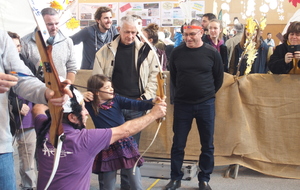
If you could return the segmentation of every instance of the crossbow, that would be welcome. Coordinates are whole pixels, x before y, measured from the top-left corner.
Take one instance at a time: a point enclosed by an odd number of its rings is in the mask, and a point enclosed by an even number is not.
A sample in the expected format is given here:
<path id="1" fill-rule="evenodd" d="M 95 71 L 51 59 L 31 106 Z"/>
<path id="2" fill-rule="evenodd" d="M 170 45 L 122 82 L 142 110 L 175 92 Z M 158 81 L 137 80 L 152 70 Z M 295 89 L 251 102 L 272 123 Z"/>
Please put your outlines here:
<path id="1" fill-rule="evenodd" d="M 31 8 L 35 19 L 38 26 L 38 29 L 35 35 L 36 42 L 41 58 L 43 65 L 44 77 L 46 86 L 54 92 L 53 98 L 58 98 L 64 96 L 64 89 L 66 84 L 60 81 L 59 77 L 52 59 L 52 47 L 54 39 L 50 36 L 45 23 L 42 16 L 41 11 L 39 8 L 37 0 L 28 0 L 29 4 Z M 51 118 L 51 123 L 49 131 L 49 136 L 50 134 L 49 140 L 52 145 L 56 148 L 54 160 L 53 169 L 48 182 L 45 188 L 45 190 L 49 187 L 55 175 L 58 165 L 63 141 L 65 137 L 63 128 L 62 124 L 63 112 L 63 106 L 54 106 L 49 100 L 48 105 L 49 109 Z"/>

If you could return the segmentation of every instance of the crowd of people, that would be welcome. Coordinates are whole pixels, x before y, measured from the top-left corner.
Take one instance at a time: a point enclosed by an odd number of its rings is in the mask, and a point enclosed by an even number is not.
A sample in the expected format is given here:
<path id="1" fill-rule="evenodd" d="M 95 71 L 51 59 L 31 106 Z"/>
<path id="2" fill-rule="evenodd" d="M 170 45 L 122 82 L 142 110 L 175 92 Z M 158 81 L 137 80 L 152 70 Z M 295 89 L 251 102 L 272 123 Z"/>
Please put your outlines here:
<path id="1" fill-rule="evenodd" d="M 64 35 L 59 29 L 59 16 L 54 8 L 45 8 L 41 12 L 52 41 L 52 59 L 58 75 L 67 85 L 62 96 L 54 98 L 54 92 L 45 86 L 42 65 L 43 61 L 39 53 L 36 36 L 37 29 L 20 39 L 17 33 L 0 31 L 0 97 L 3 113 L 0 140 L 0 190 L 17 190 L 14 171 L 13 150 L 13 135 L 17 138 L 20 162 L 21 190 L 44 189 L 89 189 L 90 177 L 91 173 L 98 174 L 99 190 L 111 190 L 115 188 L 117 170 L 121 170 L 121 190 L 143 190 L 139 168 L 143 163 L 139 152 L 140 132 L 152 122 L 167 115 L 165 98 L 156 97 L 157 76 L 160 71 L 170 71 L 171 91 L 171 101 L 174 105 L 173 122 L 173 142 L 170 152 L 171 158 L 170 179 L 164 190 L 174 190 L 180 188 L 183 175 L 182 168 L 188 136 L 194 119 L 196 120 L 198 132 L 200 137 L 201 152 L 199 158 L 198 189 L 203 190 L 211 190 L 209 183 L 214 166 L 214 145 L 215 95 L 222 85 L 224 73 L 245 75 L 248 56 L 242 57 L 249 35 L 245 25 L 238 23 L 233 26 L 234 36 L 228 39 L 224 34 L 222 22 L 212 13 L 205 13 L 200 20 L 194 19 L 175 30 L 173 37 L 168 30 L 163 30 L 163 37 L 159 37 L 160 29 L 157 24 L 151 23 L 140 31 L 138 26 L 142 18 L 129 14 L 121 18 L 117 27 L 113 26 L 111 9 L 107 7 L 99 7 L 94 15 L 95 25 L 86 27 L 70 37 Z M 255 44 L 256 57 L 253 62 L 250 73 L 296 74 L 300 73 L 299 65 L 300 55 L 300 22 L 291 22 L 282 43 L 276 47 L 271 33 L 267 33 L 267 39 L 263 40 L 261 35 L 262 29 L 258 26 L 251 39 Z M 62 146 L 61 162 L 51 183 L 48 182 L 52 170 L 56 145 L 51 143 L 49 134 L 52 118 L 49 112 L 48 102 L 63 108 L 62 119 L 62 126 L 66 137 Z M 86 83 L 88 89 L 82 94 L 73 85 L 78 70 L 73 46 L 83 42 L 81 69 L 90 69 L 93 74 Z M 88 114 L 92 119 L 96 129 L 85 129 Z M 14 117 L 18 123 L 14 129 L 10 123 L 10 112 L 14 112 Z M 35 175 L 35 160 L 37 164 L 38 176 Z M 13 75 L 9 72 L 20 73 L 26 77 L 17 74 Z M 133 167 L 137 161 L 137 168 Z"/>

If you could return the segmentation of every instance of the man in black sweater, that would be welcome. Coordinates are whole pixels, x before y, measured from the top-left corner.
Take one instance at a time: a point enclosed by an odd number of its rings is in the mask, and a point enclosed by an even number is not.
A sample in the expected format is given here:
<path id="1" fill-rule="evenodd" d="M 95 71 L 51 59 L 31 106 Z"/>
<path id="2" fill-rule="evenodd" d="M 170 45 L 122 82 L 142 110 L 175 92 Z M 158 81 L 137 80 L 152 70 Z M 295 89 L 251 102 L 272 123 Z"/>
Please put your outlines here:
<path id="1" fill-rule="evenodd" d="M 211 190 L 208 182 L 214 167 L 214 147 L 213 142 L 215 111 L 215 93 L 221 88 L 223 81 L 223 65 L 221 57 L 216 49 L 202 41 L 203 30 L 199 21 L 192 20 L 192 25 L 188 25 L 184 26 L 183 38 L 185 42 L 173 50 L 170 60 L 170 71 L 171 81 L 174 85 L 175 89 L 174 104 L 173 139 L 173 143 L 171 151 L 171 180 L 165 187 L 166 190 L 173 190 L 181 187 L 181 180 L 184 174 L 181 170 L 184 158 L 184 150 L 189 132 L 194 118 L 196 118 L 197 126 L 201 141 L 201 153 L 199 163 L 200 171 L 198 175 L 199 185 L 199 190 Z"/>

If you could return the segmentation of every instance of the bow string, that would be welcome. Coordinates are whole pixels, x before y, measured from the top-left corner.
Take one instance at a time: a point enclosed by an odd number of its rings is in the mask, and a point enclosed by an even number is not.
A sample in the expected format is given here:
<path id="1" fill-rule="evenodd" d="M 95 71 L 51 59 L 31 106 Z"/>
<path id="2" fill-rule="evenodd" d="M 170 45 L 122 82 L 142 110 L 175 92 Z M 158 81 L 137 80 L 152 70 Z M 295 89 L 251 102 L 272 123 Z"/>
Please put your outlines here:
<path id="1" fill-rule="evenodd" d="M 166 83 L 165 84 L 166 75 L 163 73 L 159 58 L 157 54 L 155 49 L 154 49 L 152 44 L 149 41 L 144 35 L 142 32 L 142 26 L 137 18 L 135 21 L 135 25 L 137 29 L 137 31 L 141 38 L 145 39 L 144 40 L 149 46 L 153 52 L 156 60 L 157 60 L 159 71 L 157 75 L 157 85 L 158 83 L 156 94 L 158 96 L 162 99 L 166 98 L 165 97 L 166 91 L 165 89 Z M 165 117 L 162 118 L 158 119 L 157 118 L 158 125 L 157 129 L 153 138 L 151 142 L 145 150 L 140 156 L 136 162 L 133 169 L 133 175 L 135 175 L 135 170 L 139 161 L 143 156 L 149 149 L 151 147 L 155 140 L 157 136 L 163 121 L 165 120 Z M 162 63 L 163 61 L 163 55 L 162 57 Z M 160 102 L 156 102 L 154 103 L 158 103 Z"/>

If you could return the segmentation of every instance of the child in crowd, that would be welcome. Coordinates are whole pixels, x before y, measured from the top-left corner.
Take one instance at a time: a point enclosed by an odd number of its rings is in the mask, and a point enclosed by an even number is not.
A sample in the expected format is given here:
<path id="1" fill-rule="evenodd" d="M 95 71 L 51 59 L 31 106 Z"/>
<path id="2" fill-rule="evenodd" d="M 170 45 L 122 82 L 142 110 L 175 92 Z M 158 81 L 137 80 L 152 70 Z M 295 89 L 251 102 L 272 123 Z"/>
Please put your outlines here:
<path id="1" fill-rule="evenodd" d="M 122 109 L 129 109 L 142 111 L 151 109 L 156 99 L 152 100 L 142 101 L 130 99 L 114 94 L 114 90 L 111 82 L 107 76 L 97 74 L 90 77 L 87 84 L 88 92 L 84 93 L 84 98 L 86 102 L 86 107 L 90 114 L 96 128 L 113 128 L 126 122 L 122 113 Z M 118 169 L 123 169 L 128 177 L 132 189 L 141 190 L 143 189 L 141 182 L 141 177 L 139 167 L 136 168 L 135 175 L 133 175 L 133 168 L 140 155 L 137 144 L 133 137 L 129 137 L 117 141 L 109 146 L 109 148 L 103 150 L 95 157 L 93 168 L 93 173 L 98 174 L 100 189 L 110 190 L 115 189 L 116 174 Z M 138 166 L 142 165 L 143 161 L 142 159 L 138 161 Z"/>
<path id="2" fill-rule="evenodd" d="M 208 25 L 208 35 L 205 35 L 204 39 L 203 37 L 203 41 L 211 45 L 215 48 L 217 49 L 221 56 L 223 63 L 225 72 L 228 72 L 228 63 L 227 48 L 224 43 L 223 36 L 223 30 L 222 21 L 215 19 L 211 19 Z"/>

